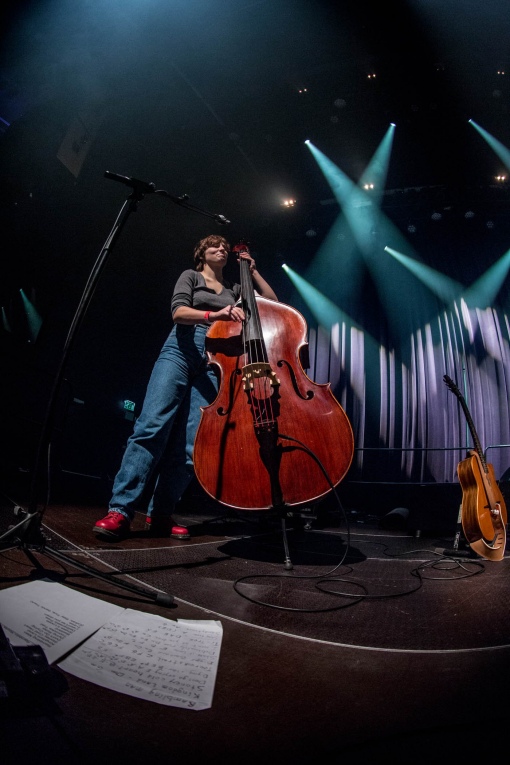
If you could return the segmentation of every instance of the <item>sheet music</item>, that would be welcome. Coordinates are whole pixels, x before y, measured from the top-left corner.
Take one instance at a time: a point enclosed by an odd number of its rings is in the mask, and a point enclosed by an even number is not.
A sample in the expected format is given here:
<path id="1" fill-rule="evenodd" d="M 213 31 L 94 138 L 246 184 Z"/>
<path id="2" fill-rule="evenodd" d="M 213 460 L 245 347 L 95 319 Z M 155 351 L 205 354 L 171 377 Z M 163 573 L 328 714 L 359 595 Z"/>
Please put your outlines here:
<path id="1" fill-rule="evenodd" d="M 207 620 L 172 620 L 127 609 L 123 613 L 112 618 L 94 635 L 58 665 L 64 670 L 81 678 L 116 691 L 162 704 L 196 710 L 211 708 L 222 639 L 222 626 L 220 622 Z"/>

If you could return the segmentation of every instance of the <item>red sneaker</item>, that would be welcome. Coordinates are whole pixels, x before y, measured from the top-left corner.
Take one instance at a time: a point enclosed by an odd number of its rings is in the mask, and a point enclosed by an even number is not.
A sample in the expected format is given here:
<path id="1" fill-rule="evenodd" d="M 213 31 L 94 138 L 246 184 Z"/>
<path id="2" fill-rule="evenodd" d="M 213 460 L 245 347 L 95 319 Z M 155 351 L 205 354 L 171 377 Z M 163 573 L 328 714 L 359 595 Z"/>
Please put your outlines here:
<path id="1" fill-rule="evenodd" d="M 116 540 L 120 539 L 128 534 L 130 530 L 130 520 L 125 516 L 123 514 L 116 511 L 109 511 L 107 515 L 96 523 L 92 530 L 98 535 L 108 537 L 109 539 Z"/>
<path id="2" fill-rule="evenodd" d="M 187 527 L 180 525 L 176 524 L 171 527 L 171 537 L 179 539 L 189 539 L 191 536 Z"/>
<path id="3" fill-rule="evenodd" d="M 171 516 L 155 517 L 147 516 L 145 523 L 145 530 L 149 532 L 152 537 L 171 537 L 181 539 L 190 539 L 190 534 L 187 527 L 175 524 L 174 520 Z"/>

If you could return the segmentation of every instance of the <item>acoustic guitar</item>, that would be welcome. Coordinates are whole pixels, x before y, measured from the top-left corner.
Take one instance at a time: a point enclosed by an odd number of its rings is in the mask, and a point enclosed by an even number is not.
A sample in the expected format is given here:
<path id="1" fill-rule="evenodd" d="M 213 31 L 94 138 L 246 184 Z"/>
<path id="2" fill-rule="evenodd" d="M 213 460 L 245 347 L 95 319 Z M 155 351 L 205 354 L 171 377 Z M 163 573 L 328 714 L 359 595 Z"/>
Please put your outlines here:
<path id="1" fill-rule="evenodd" d="M 467 451 L 469 456 L 458 464 L 457 471 L 462 490 L 461 523 L 465 537 L 471 548 L 479 555 L 489 560 L 500 561 L 504 557 L 506 542 L 507 511 L 504 499 L 496 482 L 493 466 L 486 462 L 474 424 L 465 400 L 457 386 L 447 374 L 442 377 L 451 391 L 457 396 L 466 417 L 475 448 Z"/>

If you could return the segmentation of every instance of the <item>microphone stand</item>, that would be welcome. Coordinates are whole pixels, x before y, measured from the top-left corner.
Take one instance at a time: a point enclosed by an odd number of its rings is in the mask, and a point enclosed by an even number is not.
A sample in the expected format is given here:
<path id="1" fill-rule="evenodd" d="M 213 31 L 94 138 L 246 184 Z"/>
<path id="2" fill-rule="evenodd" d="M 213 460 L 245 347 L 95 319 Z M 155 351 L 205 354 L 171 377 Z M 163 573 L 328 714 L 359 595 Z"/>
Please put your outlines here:
<path id="1" fill-rule="evenodd" d="M 36 550 L 87 573 L 166 606 L 173 604 L 173 596 L 166 593 L 153 593 L 118 579 L 114 575 L 98 571 L 68 557 L 59 551 L 47 546 L 41 527 L 45 506 L 38 508 L 38 489 L 43 456 L 46 451 L 50 456 L 51 436 L 54 426 L 58 397 L 63 383 L 66 366 L 78 332 L 108 258 L 117 242 L 130 214 L 136 211 L 139 203 L 148 193 L 167 197 L 174 203 L 210 218 L 223 225 L 230 223 L 224 216 L 208 212 L 190 204 L 187 194 L 177 197 L 162 189 L 157 190 L 155 184 L 105 171 L 104 177 L 121 183 L 132 189 L 122 206 L 89 276 L 68 333 L 49 399 L 38 445 L 31 480 L 27 510 L 15 507 L 15 514 L 21 516 L 21 520 L 0 536 L 0 551 L 20 547 L 35 564 L 39 565 L 30 550 Z"/>

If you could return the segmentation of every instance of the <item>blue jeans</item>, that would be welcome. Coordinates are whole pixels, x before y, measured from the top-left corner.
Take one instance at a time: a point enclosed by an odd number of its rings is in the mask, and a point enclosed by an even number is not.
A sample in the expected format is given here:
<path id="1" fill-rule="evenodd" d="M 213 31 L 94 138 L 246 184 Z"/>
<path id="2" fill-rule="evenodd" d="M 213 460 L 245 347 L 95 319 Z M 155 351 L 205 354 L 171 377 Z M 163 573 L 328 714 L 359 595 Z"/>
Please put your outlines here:
<path id="1" fill-rule="evenodd" d="M 132 519 L 136 510 L 146 510 L 149 515 L 168 516 L 193 477 L 193 446 L 201 415 L 200 407 L 212 403 L 217 395 L 217 377 L 207 360 L 204 348 L 207 327 L 200 325 L 188 325 L 176 324 L 162 348 L 151 375 L 140 415 L 128 440 L 120 468 L 115 478 L 109 507 Z"/>

